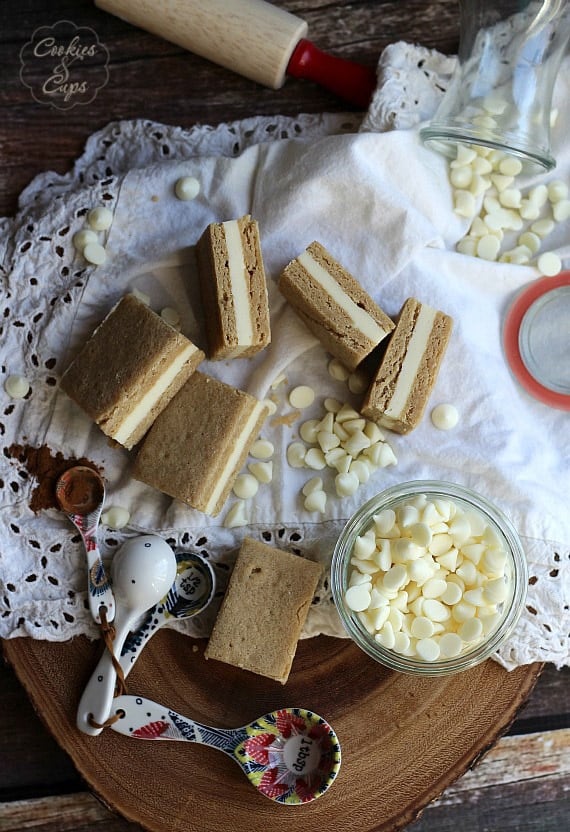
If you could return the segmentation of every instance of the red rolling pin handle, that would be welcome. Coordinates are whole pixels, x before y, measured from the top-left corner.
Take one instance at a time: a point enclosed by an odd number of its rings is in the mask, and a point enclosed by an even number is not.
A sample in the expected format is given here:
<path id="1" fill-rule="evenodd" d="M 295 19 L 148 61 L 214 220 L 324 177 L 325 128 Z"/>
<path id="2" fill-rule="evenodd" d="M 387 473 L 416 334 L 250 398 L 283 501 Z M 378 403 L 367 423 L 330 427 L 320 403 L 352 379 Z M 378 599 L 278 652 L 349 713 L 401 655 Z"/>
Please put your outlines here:
<path id="1" fill-rule="evenodd" d="M 363 109 L 367 109 L 377 84 L 377 80 L 375 70 L 354 62 L 332 56 L 320 50 L 309 41 L 301 38 L 295 49 L 287 67 L 287 74 L 299 78 L 316 82 L 346 100 Z"/>

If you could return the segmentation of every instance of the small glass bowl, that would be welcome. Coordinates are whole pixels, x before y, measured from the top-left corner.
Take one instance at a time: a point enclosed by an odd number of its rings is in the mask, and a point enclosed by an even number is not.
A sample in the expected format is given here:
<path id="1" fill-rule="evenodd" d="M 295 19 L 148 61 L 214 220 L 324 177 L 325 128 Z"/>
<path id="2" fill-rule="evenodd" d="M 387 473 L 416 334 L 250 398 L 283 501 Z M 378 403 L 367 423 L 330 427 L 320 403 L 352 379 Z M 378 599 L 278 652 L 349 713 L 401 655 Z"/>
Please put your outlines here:
<path id="1" fill-rule="evenodd" d="M 405 483 L 388 489 L 372 498 L 355 513 L 343 529 L 333 552 L 331 571 L 331 587 L 334 601 L 344 627 L 357 645 L 372 658 L 392 669 L 408 673 L 429 676 L 448 675 L 471 668 L 490 657 L 511 634 L 519 618 L 525 601 L 528 582 L 528 570 L 526 558 L 518 535 L 511 523 L 502 512 L 485 498 L 472 490 L 450 482 L 425 480 Z M 351 559 L 356 538 L 374 526 L 373 516 L 385 509 L 396 509 L 420 495 L 425 495 L 428 501 L 441 500 L 450 501 L 462 510 L 478 516 L 498 537 L 507 556 L 505 570 L 508 594 L 505 600 L 496 607 L 501 616 L 493 628 L 479 641 L 456 656 L 430 661 L 417 656 L 407 656 L 381 645 L 364 625 L 357 614 L 346 605 L 345 597 L 353 567 Z"/>

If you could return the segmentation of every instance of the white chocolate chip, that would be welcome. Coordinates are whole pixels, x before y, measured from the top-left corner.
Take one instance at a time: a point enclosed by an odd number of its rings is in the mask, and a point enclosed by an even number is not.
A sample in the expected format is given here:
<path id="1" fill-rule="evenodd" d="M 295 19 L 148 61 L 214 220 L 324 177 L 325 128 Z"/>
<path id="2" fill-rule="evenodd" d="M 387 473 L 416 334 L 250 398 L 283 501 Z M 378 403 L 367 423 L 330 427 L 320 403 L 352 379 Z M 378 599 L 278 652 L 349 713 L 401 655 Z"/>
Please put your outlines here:
<path id="1" fill-rule="evenodd" d="M 485 236 L 489 233 L 489 228 L 481 217 L 479 216 L 474 218 L 469 230 L 469 235 L 475 237 L 479 238 Z"/>
<path id="2" fill-rule="evenodd" d="M 502 115 L 508 107 L 508 102 L 495 90 L 494 90 L 483 99 L 483 106 L 486 111 L 487 112 L 492 115 Z"/>
<path id="3" fill-rule="evenodd" d="M 102 524 L 114 529 L 120 529 L 126 526 L 130 520 L 130 512 L 123 507 L 117 506 L 111 506 L 102 514 L 101 519 Z"/>
<path id="4" fill-rule="evenodd" d="M 447 632 L 442 635 L 439 640 L 440 654 L 445 658 L 453 658 L 459 655 L 463 649 L 463 642 L 461 638 L 457 633 Z"/>
<path id="5" fill-rule="evenodd" d="M 323 480 L 319 477 L 315 476 L 308 480 L 306 484 L 302 487 L 302 492 L 306 497 L 314 491 L 321 490 L 323 489 Z"/>
<path id="6" fill-rule="evenodd" d="M 331 412 L 334 414 L 338 413 L 343 404 L 336 399 L 328 397 L 324 400 L 323 404 L 326 411 Z"/>
<path id="7" fill-rule="evenodd" d="M 234 494 L 242 499 L 248 499 L 252 497 L 257 493 L 259 486 L 259 481 L 251 474 L 239 474 L 235 481 L 233 488 Z"/>
<path id="8" fill-rule="evenodd" d="M 484 198 L 483 203 L 484 210 L 488 213 L 492 213 L 496 211 L 501 209 L 501 203 L 497 197 L 488 195 Z"/>
<path id="9" fill-rule="evenodd" d="M 530 230 L 540 237 L 543 238 L 549 235 L 553 230 L 555 226 L 554 221 L 549 218 L 542 218 L 544 219 L 539 219 L 531 225 Z"/>
<path id="10" fill-rule="evenodd" d="M 318 423 L 316 427 L 317 431 L 333 432 L 335 423 L 335 415 L 331 412 L 327 412 L 325 416 Z"/>
<path id="11" fill-rule="evenodd" d="M 518 240 L 518 244 L 526 246 L 532 254 L 536 254 L 539 250 L 541 245 L 541 238 L 535 233 L 531 231 L 525 231 L 519 236 Z"/>
<path id="12" fill-rule="evenodd" d="M 450 618 L 450 612 L 448 607 L 438 599 L 429 598 L 424 600 L 423 606 L 422 608 L 424 615 L 434 622 L 444 622 Z"/>
<path id="13" fill-rule="evenodd" d="M 393 628 L 390 622 L 386 621 L 380 632 L 375 635 L 375 638 L 377 642 L 387 649 L 393 649 L 395 644 L 395 640 Z"/>
<path id="14" fill-rule="evenodd" d="M 546 185 L 542 184 L 534 187 L 530 189 L 528 193 L 528 197 L 529 201 L 533 202 L 538 208 L 542 208 L 548 200 L 548 189 Z"/>
<path id="15" fill-rule="evenodd" d="M 190 201 L 196 198 L 200 191 L 200 182 L 195 177 L 189 176 L 183 176 L 176 181 L 175 186 L 175 193 L 178 199 L 184 201 Z"/>
<path id="16" fill-rule="evenodd" d="M 552 203 L 556 203 L 562 200 L 566 200 L 568 196 L 568 185 L 564 182 L 560 180 L 554 180 L 547 186 L 548 200 Z"/>
<path id="17" fill-rule="evenodd" d="M 446 582 L 446 588 L 444 592 L 440 597 L 440 600 L 448 606 L 452 606 L 458 603 L 461 599 L 462 595 L 462 591 L 460 587 L 456 584 L 451 582 Z"/>
<path id="18" fill-rule="evenodd" d="M 349 472 L 354 474 L 358 477 L 359 484 L 363 484 L 367 482 L 370 478 L 371 471 L 369 466 L 365 462 L 360 459 L 356 459 L 350 463 Z"/>
<path id="19" fill-rule="evenodd" d="M 458 629 L 457 633 L 462 640 L 466 642 L 470 642 L 478 640 L 481 637 L 483 628 L 481 620 L 477 618 L 473 617 L 463 622 Z"/>
<path id="20" fill-rule="evenodd" d="M 552 212 L 555 222 L 563 222 L 570 218 L 570 200 L 566 199 L 562 199 L 553 204 L 552 208 Z"/>
<path id="21" fill-rule="evenodd" d="M 84 228 L 75 233 L 73 237 L 73 244 L 76 250 L 83 254 L 84 247 L 89 243 L 98 243 L 98 237 L 96 232 L 88 228 Z"/>
<path id="22" fill-rule="evenodd" d="M 305 467 L 305 458 L 307 451 L 305 445 L 300 442 L 292 442 L 287 448 L 287 452 L 286 452 L 288 464 L 294 468 L 300 468 Z"/>
<path id="23" fill-rule="evenodd" d="M 469 256 L 476 256 L 477 244 L 477 240 L 472 237 L 466 236 L 459 240 L 456 246 L 456 250 L 460 253 Z"/>
<path id="24" fill-rule="evenodd" d="M 504 252 L 505 262 L 521 265 L 525 265 L 529 263 L 532 255 L 532 253 L 529 248 L 523 245 L 520 245 L 508 251 Z"/>
<path id="25" fill-rule="evenodd" d="M 335 434 L 331 432 L 323 431 L 319 431 L 317 435 L 317 441 L 321 449 L 325 454 L 329 451 L 335 448 L 340 446 L 340 441 L 339 437 Z"/>
<path id="26" fill-rule="evenodd" d="M 473 174 L 470 186 L 469 187 L 469 191 L 475 198 L 481 195 L 491 187 L 491 180 L 487 177 L 480 176 L 479 174 Z"/>
<path id="27" fill-rule="evenodd" d="M 351 496 L 358 490 L 359 482 L 357 475 L 350 472 L 340 473 L 335 477 L 335 487 L 337 495 L 341 497 L 347 496 Z"/>
<path id="28" fill-rule="evenodd" d="M 274 454 L 274 446 L 269 440 L 263 439 L 257 439 L 252 445 L 249 452 L 254 458 L 263 460 L 268 459 Z"/>
<path id="29" fill-rule="evenodd" d="M 519 208 L 521 204 L 521 191 L 516 188 L 509 187 L 501 191 L 499 195 L 499 202 L 503 207 L 512 208 Z"/>
<path id="30" fill-rule="evenodd" d="M 471 148 L 466 145 L 458 144 L 456 154 L 456 160 L 451 162 L 451 167 L 469 165 L 475 160 L 477 153 Z"/>
<path id="31" fill-rule="evenodd" d="M 113 214 L 109 209 L 103 206 L 102 206 L 91 209 L 87 216 L 87 221 L 90 227 L 95 231 L 104 231 L 110 228 L 113 220 Z"/>
<path id="32" fill-rule="evenodd" d="M 326 467 L 327 463 L 323 451 L 319 448 L 311 448 L 305 453 L 304 461 L 306 466 L 315 470 L 321 470 Z"/>
<path id="33" fill-rule="evenodd" d="M 438 642 L 432 638 L 426 638 L 417 640 L 416 651 L 419 657 L 428 662 L 436 661 L 440 655 L 440 648 Z"/>
<path id="34" fill-rule="evenodd" d="M 325 513 L 326 508 L 327 496 L 324 490 L 320 489 L 313 491 L 307 495 L 304 501 L 304 507 L 307 511 Z"/>
<path id="35" fill-rule="evenodd" d="M 499 194 L 510 187 L 514 181 L 514 177 L 495 173 L 490 175 L 490 179 L 493 184 L 499 193 Z"/>
<path id="36" fill-rule="evenodd" d="M 260 461 L 256 461 L 256 462 L 248 464 L 248 469 L 255 478 L 261 483 L 266 484 L 271 482 L 273 478 L 273 461 L 268 461 L 264 462 Z"/>
<path id="37" fill-rule="evenodd" d="M 353 553 L 357 558 L 366 560 L 371 558 L 376 548 L 376 543 L 374 529 L 369 529 L 365 534 L 356 536 L 353 549 Z"/>
<path id="38" fill-rule="evenodd" d="M 559 256 L 553 252 L 547 252 L 540 255 L 537 261 L 537 268 L 544 276 L 555 276 L 562 270 L 562 263 Z"/>
<path id="39" fill-rule="evenodd" d="M 370 601 L 370 592 L 366 584 L 359 584 L 361 585 L 352 586 L 348 588 L 345 594 L 345 600 L 348 607 L 353 611 L 357 612 L 366 610 L 368 608 Z"/>
<path id="40" fill-rule="evenodd" d="M 369 388 L 369 380 L 366 374 L 361 371 L 355 371 L 349 376 L 347 382 L 349 390 L 356 395 L 363 393 Z"/>
<path id="41" fill-rule="evenodd" d="M 454 209 L 455 213 L 466 218 L 470 218 L 474 216 L 476 212 L 476 205 L 475 196 L 470 191 L 464 190 L 456 190 L 454 193 Z"/>
<path id="42" fill-rule="evenodd" d="M 492 129 L 497 127 L 497 121 L 489 115 L 479 115 L 472 118 L 473 123 L 479 127 L 488 129 Z"/>
<path id="43" fill-rule="evenodd" d="M 452 185 L 458 189 L 464 189 L 470 186 L 473 174 L 473 169 L 469 166 L 459 166 L 451 169 L 449 178 Z"/>
<path id="44" fill-rule="evenodd" d="M 500 248 L 500 242 L 497 237 L 491 234 L 487 234 L 487 235 L 479 239 L 476 252 L 479 258 L 490 261 L 496 261 Z"/>
<path id="45" fill-rule="evenodd" d="M 101 265 L 106 261 L 107 257 L 105 248 L 97 242 L 91 242 L 86 244 L 83 250 L 83 257 L 89 262 L 95 265 Z"/>
<path id="46" fill-rule="evenodd" d="M 342 363 L 339 359 L 333 358 L 328 365 L 328 371 L 331 376 L 336 380 L 343 381 L 347 381 L 350 375 L 350 370 Z"/>
<path id="47" fill-rule="evenodd" d="M 471 170 L 475 173 L 483 176 L 488 174 L 492 172 L 493 168 L 490 162 L 485 157 L 478 156 L 471 165 Z"/>
<path id="48" fill-rule="evenodd" d="M 459 418 L 459 414 L 456 407 L 451 404 L 443 403 L 433 408 L 430 415 L 433 425 L 440 430 L 451 430 L 458 424 Z"/>
<path id="49" fill-rule="evenodd" d="M 507 156 L 499 162 L 498 169 L 501 174 L 514 177 L 521 173 L 522 169 L 522 164 L 520 160 L 512 156 Z"/>
<path id="50" fill-rule="evenodd" d="M 245 503 L 241 500 L 233 505 L 228 512 L 224 520 L 223 525 L 226 528 L 235 528 L 247 525 L 248 520 L 246 516 Z"/>
<path id="51" fill-rule="evenodd" d="M 347 421 L 360 418 L 360 414 L 355 411 L 353 407 L 345 403 L 341 408 L 336 415 L 336 420 L 341 424 Z"/>
<path id="52" fill-rule="evenodd" d="M 496 578 L 498 579 L 491 580 L 487 582 L 483 591 L 484 600 L 489 604 L 498 604 L 504 602 L 508 595 L 508 589 L 506 583 L 503 578 Z"/>
<path id="53" fill-rule="evenodd" d="M 24 376 L 16 375 L 10 375 L 5 379 L 4 386 L 5 391 L 11 398 L 16 400 L 25 398 L 28 394 L 31 388 L 29 381 Z"/>
<path id="54" fill-rule="evenodd" d="M 289 402 L 292 407 L 299 409 L 303 409 L 310 406 L 313 402 L 315 398 L 315 391 L 310 387 L 305 385 L 301 385 L 294 388 L 289 394 Z"/>

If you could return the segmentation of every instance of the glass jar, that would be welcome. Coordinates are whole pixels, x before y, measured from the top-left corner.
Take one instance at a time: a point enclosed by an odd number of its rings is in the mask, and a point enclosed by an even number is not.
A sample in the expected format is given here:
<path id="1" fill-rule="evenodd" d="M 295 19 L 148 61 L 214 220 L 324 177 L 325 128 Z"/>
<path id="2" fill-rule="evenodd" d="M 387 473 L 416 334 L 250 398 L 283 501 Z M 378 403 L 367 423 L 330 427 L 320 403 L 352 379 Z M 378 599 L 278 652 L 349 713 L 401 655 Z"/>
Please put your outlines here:
<path id="1" fill-rule="evenodd" d="M 528 567 L 519 537 L 507 517 L 487 499 L 473 491 L 454 483 L 427 480 L 406 483 L 390 488 L 372 498 L 356 512 L 343 529 L 334 550 L 331 569 L 331 585 L 334 601 L 344 627 L 354 642 L 372 658 L 392 669 L 413 674 L 436 676 L 455 673 L 472 667 L 490 657 L 512 633 L 524 606 L 528 582 Z M 504 574 L 505 586 L 504 599 L 497 606 L 496 620 L 480 640 L 466 645 L 459 655 L 427 660 L 417 655 L 406 655 L 382 644 L 366 624 L 362 613 L 349 608 L 345 597 L 354 567 L 352 561 L 356 539 L 375 527 L 374 518 L 387 509 L 394 510 L 398 519 L 398 509 L 410 504 L 422 505 L 425 498 L 426 503 L 452 503 L 459 512 L 468 516 L 473 528 L 480 523 L 478 534 L 484 534 L 504 551 Z M 371 575 L 373 582 L 384 576 L 385 572 Z M 455 613 L 453 606 L 449 606 L 449 621 Z M 407 609 L 408 598 L 405 606 L 399 601 L 400 611 Z"/>
<path id="2" fill-rule="evenodd" d="M 522 161 L 524 172 L 539 172 L 552 169 L 555 165 L 550 146 L 550 132 L 552 97 L 555 80 L 570 37 L 570 3 L 565 0 L 460 0 L 460 40 L 458 66 L 431 122 L 420 130 L 420 136 L 426 145 L 448 156 L 455 156 L 457 143 L 471 143 L 501 150 L 516 156 Z"/>

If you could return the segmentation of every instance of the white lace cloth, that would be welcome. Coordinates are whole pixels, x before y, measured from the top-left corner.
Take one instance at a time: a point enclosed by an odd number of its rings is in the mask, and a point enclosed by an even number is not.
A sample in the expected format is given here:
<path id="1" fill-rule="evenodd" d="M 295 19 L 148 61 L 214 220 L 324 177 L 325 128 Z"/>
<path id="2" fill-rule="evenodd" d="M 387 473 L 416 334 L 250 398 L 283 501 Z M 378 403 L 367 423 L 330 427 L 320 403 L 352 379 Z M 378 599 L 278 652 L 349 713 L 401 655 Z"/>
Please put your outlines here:
<path id="1" fill-rule="evenodd" d="M 531 573 L 527 605 L 516 632 L 496 657 L 507 668 L 538 660 L 570 664 L 570 528 L 566 502 L 570 487 L 568 416 L 529 399 L 509 376 L 500 347 L 500 322 L 515 293 L 537 275 L 532 268 L 485 263 L 453 253 L 453 245 L 465 232 L 465 222 L 452 214 L 444 160 L 421 147 L 411 127 L 431 115 L 455 60 L 407 43 L 387 47 L 379 63 L 379 88 L 364 122 L 354 114 L 261 118 L 189 130 L 144 121 L 113 123 L 89 139 L 84 153 L 69 174 L 42 173 L 22 192 L 17 218 L 1 220 L 0 258 L 3 284 L 2 378 L 18 372 L 30 380 L 33 394 L 22 401 L 11 401 L 2 390 L 0 433 L 4 450 L 14 443 L 45 444 L 67 456 L 86 455 L 105 469 L 108 505 L 123 505 L 132 513 L 129 527 L 119 532 L 103 527 L 99 538 L 107 559 L 126 536 L 156 530 L 173 545 L 205 553 L 215 565 L 221 593 L 244 534 L 328 563 L 334 542 L 346 518 L 369 496 L 400 481 L 431 478 L 456 480 L 487 494 L 510 515 L 523 539 Z M 192 247 L 207 223 L 235 217 L 249 211 L 260 221 L 267 272 L 274 279 L 284 264 L 313 239 L 320 239 L 354 274 L 391 315 L 411 293 L 454 315 L 457 327 L 434 396 L 434 401 L 456 401 L 462 412 L 462 427 L 449 435 L 435 431 L 428 418 L 408 437 L 389 437 L 399 464 L 379 473 L 351 499 L 329 498 L 325 518 L 304 512 L 298 490 L 314 472 L 288 468 L 284 452 L 304 419 L 314 416 L 325 395 L 357 403 L 344 384 L 328 376 L 326 354 L 288 308 L 270 280 L 273 344 L 256 359 L 203 364 L 204 371 L 263 396 L 274 377 L 285 368 L 288 381 L 274 390 L 280 416 L 290 411 L 285 394 L 295 384 L 310 382 L 317 392 L 317 404 L 292 425 L 267 423 L 262 433 L 275 443 L 275 477 L 248 507 L 250 526 L 228 531 L 221 524 L 232 497 L 219 518 L 209 518 L 129 478 L 131 454 L 109 446 L 105 438 L 56 387 L 73 351 L 122 293 L 135 287 L 150 294 L 153 309 L 174 305 L 181 314 L 183 331 L 199 343 L 202 339 Z M 78 634 L 98 635 L 85 604 L 86 575 L 81 545 L 66 519 L 54 510 L 34 514 L 27 503 L 35 485 L 6 450 L 0 458 L 0 636 L 64 640 Z M 87 267 L 71 243 L 89 208 L 106 203 L 115 213 L 107 240 L 108 262 L 100 268 Z M 326 572 L 303 633 L 345 636 L 332 603 Z M 181 174 L 197 175 L 203 189 L 197 201 L 182 204 L 172 196 L 173 184 Z M 193 636 L 208 635 L 217 605 L 203 617 L 172 625 Z M 553 241 L 562 256 L 569 256 L 567 225 Z M 561 170 L 570 171 L 570 146 L 563 147 Z M 557 137 L 569 134 L 563 120 Z"/>

